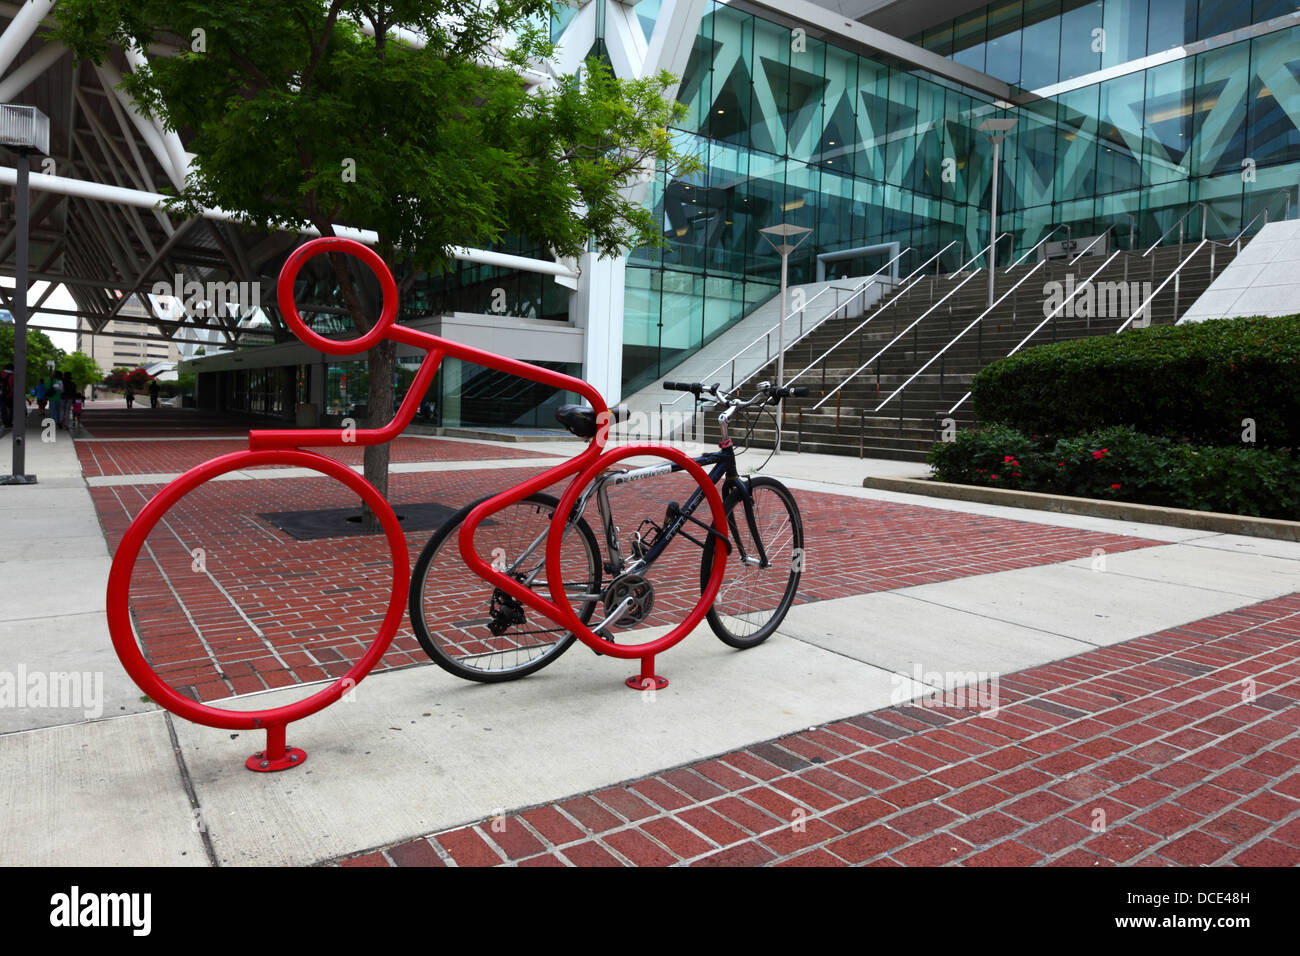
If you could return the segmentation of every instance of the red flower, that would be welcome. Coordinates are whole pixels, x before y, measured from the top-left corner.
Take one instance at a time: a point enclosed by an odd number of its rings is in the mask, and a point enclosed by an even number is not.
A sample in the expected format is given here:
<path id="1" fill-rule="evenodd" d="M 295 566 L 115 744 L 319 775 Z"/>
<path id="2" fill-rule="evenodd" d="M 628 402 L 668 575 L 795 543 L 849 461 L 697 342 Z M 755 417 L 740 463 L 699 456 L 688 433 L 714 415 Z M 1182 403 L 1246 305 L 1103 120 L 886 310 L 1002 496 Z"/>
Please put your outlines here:
<path id="1" fill-rule="evenodd" d="M 1110 486 L 1112 490 L 1118 490 L 1122 487 L 1121 486 L 1120 484 L 1113 484 Z"/>
<path id="2" fill-rule="evenodd" d="M 1058 462 L 1058 467 L 1064 467 L 1066 463 L 1062 462 Z"/>
<path id="3" fill-rule="evenodd" d="M 1013 462 L 1013 456 L 1009 456 L 1009 455 L 1004 457 L 1004 463 Z"/>
<path id="4" fill-rule="evenodd" d="M 1093 451 L 1092 456 L 1094 459 L 1099 460 L 1103 458 L 1104 454 L 1104 450 L 1102 451 Z"/>
<path id="5" fill-rule="evenodd" d="M 990 476 L 992 480 L 996 480 L 998 479 L 998 475 L 994 474 Z"/>
<path id="6" fill-rule="evenodd" d="M 1021 473 L 1017 472 L 1013 472 L 1012 475 L 1014 477 L 1021 477 Z"/>

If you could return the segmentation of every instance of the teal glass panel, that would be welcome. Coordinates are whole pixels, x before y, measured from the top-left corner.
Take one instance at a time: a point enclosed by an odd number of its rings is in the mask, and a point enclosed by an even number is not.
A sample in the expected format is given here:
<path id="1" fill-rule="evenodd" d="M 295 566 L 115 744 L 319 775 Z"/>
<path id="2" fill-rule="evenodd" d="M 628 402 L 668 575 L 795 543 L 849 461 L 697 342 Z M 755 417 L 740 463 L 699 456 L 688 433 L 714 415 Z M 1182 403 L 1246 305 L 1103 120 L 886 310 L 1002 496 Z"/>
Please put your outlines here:
<path id="1" fill-rule="evenodd" d="M 1250 85 L 1249 60 L 1250 44 L 1240 43 L 1196 56 L 1196 91 L 1193 127 L 1193 148 L 1190 167 L 1192 176 L 1207 176 L 1232 170 L 1240 173 L 1245 151 L 1247 109 L 1246 99 Z"/>
<path id="2" fill-rule="evenodd" d="M 702 19 L 700 31 L 695 37 L 679 87 L 677 97 L 678 101 L 687 107 L 687 113 L 676 125 L 683 130 L 708 135 L 712 113 L 711 108 L 714 98 L 713 83 L 714 79 L 713 66 L 714 45 L 712 35 L 715 17 L 707 16 Z"/>
<path id="3" fill-rule="evenodd" d="M 1285 93 L 1300 88 L 1300 26 L 1252 41 L 1252 76 L 1248 99 L 1250 114 L 1247 154 L 1257 168 L 1279 163 L 1293 163 L 1300 159 L 1300 95 Z"/>
<path id="4" fill-rule="evenodd" d="M 1098 129 L 1099 146 L 1097 157 L 1097 191 L 1104 194 L 1138 188 L 1142 185 L 1143 128 L 1144 112 L 1145 79 L 1139 72 L 1100 84 L 1099 124 Z"/>
<path id="5" fill-rule="evenodd" d="M 1149 245 L 1157 241 L 1161 235 L 1167 232 L 1189 210 L 1189 182 L 1184 180 L 1150 188 L 1143 191 L 1142 197 L 1141 224 L 1141 245 Z M 1193 227 L 1198 223 L 1197 217 L 1191 217 Z"/>
<path id="6" fill-rule="evenodd" d="M 1208 206 L 1206 232 L 1208 238 L 1221 240 L 1235 238 L 1245 225 L 1242 215 L 1243 209 L 1244 185 L 1239 171 L 1230 174 L 1216 177 L 1205 177 L 1194 180 L 1189 196 L 1190 202 L 1204 202 Z M 1198 213 L 1190 222 L 1197 230 L 1188 237 L 1200 239 L 1200 217 Z"/>
<path id="7" fill-rule="evenodd" d="M 823 96 L 822 126 L 811 160 L 832 172 L 850 174 L 854 171 L 854 156 L 860 145 L 856 114 L 858 78 L 858 57 L 850 52 L 828 45 L 825 49 L 825 71 L 826 83 Z"/>
<path id="8" fill-rule="evenodd" d="M 1097 190 L 1096 163 L 1098 124 L 1099 84 L 1064 94 L 1058 99 L 1058 117 L 1056 171 L 1056 201 L 1062 202 L 1081 196 L 1093 196 Z"/>
<path id="9" fill-rule="evenodd" d="M 1103 23 L 1103 0 L 1065 0 L 1061 21 L 1060 66 L 1059 79 L 1063 81 L 1090 74 L 1100 69 L 1103 49 L 1107 43 Z"/>
<path id="10" fill-rule="evenodd" d="M 1144 0 L 1105 0 L 1102 25 L 1105 31 L 1101 66 L 1105 68 L 1143 58 L 1147 54 L 1148 31 L 1148 3 Z"/>
<path id="11" fill-rule="evenodd" d="M 1196 27 L 1198 0 L 1150 0 L 1149 10 L 1148 53 L 1156 53 L 1182 46 L 1196 38 Z"/>
<path id="12" fill-rule="evenodd" d="M 752 118 L 753 82 L 752 75 L 754 18 L 728 7 L 717 6 L 712 17 L 712 76 L 713 98 L 709 111 L 709 131 L 714 139 L 743 147 L 749 146 Z"/>
<path id="13" fill-rule="evenodd" d="M 1022 68 L 1021 85 L 1030 90 L 1038 89 L 1056 83 L 1059 76 L 1061 37 L 1061 0 L 1026 0 L 1024 7 L 1024 28 L 1022 40 Z"/>
<path id="14" fill-rule="evenodd" d="M 1240 0 L 1199 0 L 1199 8 L 1197 24 L 1197 38 L 1204 39 L 1220 35 L 1248 25 L 1252 22 L 1252 12 L 1250 3 Z"/>
<path id="15" fill-rule="evenodd" d="M 954 24 L 952 59 L 956 62 L 982 72 L 986 71 L 987 39 L 987 9 L 981 7 L 957 19 Z"/>
<path id="16" fill-rule="evenodd" d="M 788 156 L 807 162 L 816 160 L 821 151 L 824 128 L 824 99 L 829 83 L 825 76 L 826 60 L 825 54 L 826 46 L 822 41 L 807 37 L 794 37 L 782 121 L 786 131 Z"/>
<path id="17" fill-rule="evenodd" d="M 1193 64 L 1189 59 L 1160 66 L 1146 72 L 1145 128 L 1146 140 L 1143 170 L 1149 184 L 1155 185 L 1187 179 L 1191 151 L 1194 101 Z"/>
<path id="18" fill-rule="evenodd" d="M 856 119 L 858 132 L 858 147 L 854 156 L 854 170 L 857 175 L 880 181 L 886 180 L 885 153 L 888 133 L 889 111 L 889 71 L 887 67 L 866 58 L 859 58 L 859 81 Z"/>
<path id="19" fill-rule="evenodd" d="M 1022 3 L 991 4 L 988 12 L 986 72 L 993 76 L 1010 84 L 1019 85 L 1021 78 L 1022 41 Z"/>
<path id="20" fill-rule="evenodd" d="M 783 117 L 786 110 L 786 93 L 789 88 L 792 35 L 789 29 L 755 18 L 751 73 L 753 80 L 753 92 L 750 128 L 751 142 L 754 148 L 776 155 L 784 155 L 787 151 L 787 139 Z"/>

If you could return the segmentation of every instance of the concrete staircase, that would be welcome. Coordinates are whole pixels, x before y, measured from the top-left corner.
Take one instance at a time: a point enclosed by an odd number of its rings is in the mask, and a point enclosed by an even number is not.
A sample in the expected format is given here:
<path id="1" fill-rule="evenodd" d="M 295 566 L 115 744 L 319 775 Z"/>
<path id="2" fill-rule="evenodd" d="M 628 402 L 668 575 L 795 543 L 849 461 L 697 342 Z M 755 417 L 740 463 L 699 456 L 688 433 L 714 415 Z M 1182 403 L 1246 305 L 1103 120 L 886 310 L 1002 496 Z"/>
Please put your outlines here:
<path id="1" fill-rule="evenodd" d="M 976 424 L 969 398 L 950 415 L 949 410 L 967 393 L 978 370 L 1009 353 L 1076 286 L 1080 286 L 1106 262 L 1105 257 L 1087 256 L 1073 264 L 1054 259 L 1029 275 L 1033 264 L 998 271 L 998 298 L 1019 281 L 1026 280 L 989 315 L 953 344 L 953 339 L 987 309 L 987 272 L 934 276 L 883 298 L 860 330 L 862 318 L 832 319 L 786 352 L 786 381 L 811 388 L 809 396 L 784 403 L 783 449 L 922 462 L 949 417 L 959 429 Z M 1193 250 L 1194 246 L 1160 248 L 1150 254 L 1121 252 L 1093 279 L 1091 296 L 1085 290 L 1023 347 L 1113 333 Z M 1212 282 L 1211 255 L 1215 277 L 1233 260 L 1236 250 L 1206 247 L 1154 299 L 1149 311 L 1150 324 L 1174 324 Z M 753 430 L 750 445 L 771 448 L 775 432 L 770 415 Z M 949 349 L 877 412 L 879 405 L 947 345 Z M 750 381 L 777 380 L 774 360 L 761 369 Z M 705 441 L 717 441 L 716 416 L 706 416 Z M 730 433 L 738 442 L 746 436 L 744 425 L 734 422 Z"/>

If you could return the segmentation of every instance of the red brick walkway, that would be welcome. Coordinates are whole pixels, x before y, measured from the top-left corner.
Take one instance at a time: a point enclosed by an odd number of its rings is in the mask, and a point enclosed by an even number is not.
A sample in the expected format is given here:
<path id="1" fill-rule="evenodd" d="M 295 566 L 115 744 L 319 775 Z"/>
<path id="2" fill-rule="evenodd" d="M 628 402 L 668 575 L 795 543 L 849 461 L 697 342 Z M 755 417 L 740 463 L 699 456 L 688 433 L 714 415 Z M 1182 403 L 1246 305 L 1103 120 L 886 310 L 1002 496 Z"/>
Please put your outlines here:
<path id="1" fill-rule="evenodd" d="M 81 439 L 75 444 L 85 477 L 180 473 L 209 460 L 231 452 L 248 450 L 248 440 L 244 437 L 181 442 L 157 439 L 103 441 Z M 521 459 L 551 457 L 546 454 L 505 445 L 485 445 L 465 442 L 407 437 L 390 442 L 390 460 L 395 463 Z M 350 465 L 361 465 L 364 449 L 359 447 L 309 449 Z"/>
<path id="2" fill-rule="evenodd" d="M 917 704 L 878 711 L 628 783 L 345 859 L 345 866 L 781 865 L 798 866 L 882 865 L 1198 865 L 1297 866 L 1300 857 L 1300 593 L 1001 678 L 997 712 Z"/>
<path id="3" fill-rule="evenodd" d="M 353 537 L 297 542 L 260 516 L 270 512 L 355 506 L 356 498 L 328 477 L 272 480 L 206 483 L 177 504 L 152 534 L 132 577 L 131 598 L 146 655 L 168 684 L 203 701 L 342 675 L 372 642 L 392 584 L 385 540 Z M 1157 543 L 1140 539 L 833 495 L 799 492 L 798 499 L 805 524 L 806 569 L 799 602 L 830 599 L 1086 557 L 1098 549 L 1117 553 Z M 438 502 L 455 509 L 531 475 L 475 470 L 391 475 L 389 496 L 395 507 L 412 502 Z M 656 616 L 648 624 L 665 623 L 693 606 L 699 595 L 699 551 L 684 541 L 670 549 L 656 568 Z M 645 515 L 660 516 L 668 499 L 684 500 L 694 484 L 680 475 L 626 486 L 612 496 L 614 506 L 625 534 Z M 92 487 L 91 492 L 112 551 L 129 524 L 159 485 Z M 405 623 L 379 669 L 428 661 Z M 412 565 L 431 532 L 407 533 L 408 556 Z M 165 471 L 167 451 L 216 443 L 155 443 Z"/>

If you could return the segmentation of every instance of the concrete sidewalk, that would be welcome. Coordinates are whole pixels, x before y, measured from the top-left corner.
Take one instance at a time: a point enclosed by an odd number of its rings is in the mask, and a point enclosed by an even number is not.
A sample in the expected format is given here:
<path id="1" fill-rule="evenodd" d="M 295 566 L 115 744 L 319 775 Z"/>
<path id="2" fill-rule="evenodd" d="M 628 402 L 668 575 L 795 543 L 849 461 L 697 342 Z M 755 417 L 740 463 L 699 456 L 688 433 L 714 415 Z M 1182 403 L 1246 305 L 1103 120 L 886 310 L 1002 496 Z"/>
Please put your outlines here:
<path id="1" fill-rule="evenodd" d="M 811 761 L 781 769 L 800 748 L 766 743 L 804 739 L 812 728 L 840 727 L 830 737 L 870 750 L 889 738 L 846 738 L 843 722 L 901 708 L 938 690 L 1000 679 L 1027 694 L 1011 677 L 1102 654 L 1102 673 L 1136 659 L 1129 645 L 1191 625 L 1268 606 L 1270 627 L 1299 631 L 1286 597 L 1300 591 L 1300 544 L 865 491 L 859 485 L 871 464 L 822 456 L 780 455 L 764 470 L 813 495 L 834 495 L 846 514 L 867 507 L 878 523 L 855 539 L 865 553 L 893 514 L 1007 541 L 1005 560 L 982 570 L 940 539 L 929 567 L 958 569 L 905 586 L 920 570 L 901 566 L 870 590 L 795 606 L 776 636 L 752 651 L 733 652 L 702 628 L 658 659 L 671 686 L 652 695 L 629 691 L 621 683 L 635 666 L 574 648 L 553 666 L 521 681 L 492 685 L 462 683 L 429 664 L 375 672 L 344 701 L 289 728 L 289 743 L 309 752 L 304 768 L 270 776 L 248 773 L 242 759 L 265 743 L 260 733 L 220 731 L 179 720 L 143 701 L 112 652 L 102 614 L 109 552 L 73 447 L 60 432 L 53 445 L 29 444 L 29 467 L 41 485 L 0 489 L 0 513 L 18 546 L 0 556 L 0 672 L 35 674 L 74 671 L 103 675 L 103 711 L 0 706 L 0 863 L 11 865 L 303 865 L 360 856 L 367 863 L 583 862 L 779 862 L 793 860 L 813 844 L 712 859 L 788 827 L 788 812 L 745 825 L 762 770 L 736 754 L 768 754 L 778 779 L 807 773 Z M 1249 800 L 1268 790 L 1274 815 L 1250 836 L 1251 846 L 1290 846 L 1300 802 L 1292 793 L 1296 763 L 1294 652 L 1290 664 L 1247 672 L 1227 666 L 1225 680 L 1254 672 L 1292 731 Z M 647 783 L 670 770 L 677 796 L 701 788 L 685 805 L 650 807 L 655 826 L 642 831 L 623 794 L 659 792 Z M 569 832 L 551 839 L 532 821 L 510 829 L 531 852 L 477 848 L 500 820 L 540 820 L 553 803 Z M 727 818 L 744 831 L 729 843 L 678 817 L 731 800 L 746 808 Z M 818 795 L 804 795 L 817 820 L 848 807 L 862 811 L 887 782 L 855 792 L 838 775 L 841 805 L 817 808 Z M 299 698 L 316 688 L 300 685 L 223 702 L 231 708 L 263 708 Z M 479 468 L 539 466 L 532 458 L 493 459 L 491 443 L 480 442 Z M 1031 760 L 1010 736 L 988 746 L 1012 767 Z M 915 842 L 947 836 L 958 823 L 936 811 Z M 672 769 L 718 764 L 732 768 L 704 788 L 700 773 Z M 1045 743 L 1047 757 L 1080 741 L 1058 733 Z M 671 853 L 670 825 L 687 829 L 690 846 Z M 1175 717 L 1171 735 L 1205 718 L 1190 711 Z M 852 854 L 833 853 L 801 862 L 853 863 Z M 421 462 L 426 471 L 465 469 L 464 462 Z M 537 455 L 571 454 L 569 447 L 541 442 Z M 813 830 L 827 844 L 852 832 Z M 965 834 L 972 858 L 987 847 Z M 895 862 L 937 862 L 921 852 Z M 1168 838 L 1182 839 L 1197 826 L 1190 822 Z M 886 462 L 878 473 L 900 473 L 899 462 Z M 925 772 L 962 763 L 953 756 Z M 656 853 L 632 852 L 646 840 Z"/>

